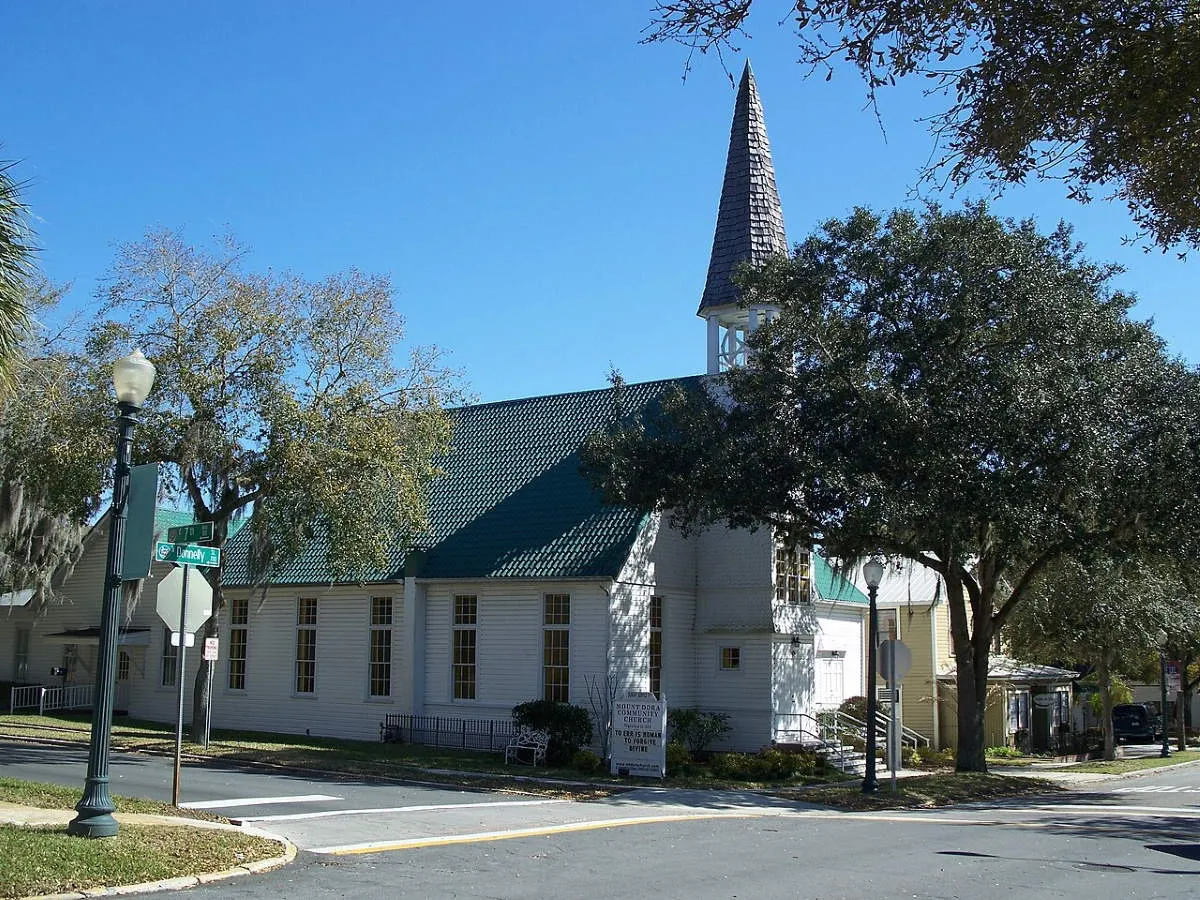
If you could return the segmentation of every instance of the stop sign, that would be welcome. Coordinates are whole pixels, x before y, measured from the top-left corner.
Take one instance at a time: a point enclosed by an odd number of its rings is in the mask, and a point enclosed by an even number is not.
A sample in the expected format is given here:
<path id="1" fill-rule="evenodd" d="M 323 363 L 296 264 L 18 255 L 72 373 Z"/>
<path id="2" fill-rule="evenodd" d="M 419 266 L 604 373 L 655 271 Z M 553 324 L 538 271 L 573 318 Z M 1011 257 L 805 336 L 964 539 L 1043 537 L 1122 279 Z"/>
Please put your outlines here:
<path id="1" fill-rule="evenodd" d="M 902 680 L 912 666 L 912 654 L 910 649 L 899 640 L 892 639 L 884 641 L 879 644 L 879 670 L 881 677 L 887 680 L 889 676 L 894 658 L 894 673 L 897 680 Z"/>
<path id="2" fill-rule="evenodd" d="M 183 633 L 193 633 L 201 627 L 212 614 L 212 587 L 196 567 L 182 566 L 172 570 L 157 586 L 156 612 L 172 631 L 179 630 L 184 580 L 187 579 L 188 600 L 183 629 Z"/>

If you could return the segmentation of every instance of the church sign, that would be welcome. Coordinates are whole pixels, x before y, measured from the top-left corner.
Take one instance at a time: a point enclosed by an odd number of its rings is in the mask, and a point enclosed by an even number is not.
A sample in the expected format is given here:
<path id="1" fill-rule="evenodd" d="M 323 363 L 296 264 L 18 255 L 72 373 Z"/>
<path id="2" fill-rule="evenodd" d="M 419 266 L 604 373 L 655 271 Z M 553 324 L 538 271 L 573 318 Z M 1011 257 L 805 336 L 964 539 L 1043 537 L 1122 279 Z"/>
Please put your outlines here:
<path id="1" fill-rule="evenodd" d="M 611 774 L 661 778 L 665 776 L 666 752 L 666 702 L 649 693 L 633 693 L 614 700 L 612 708 Z"/>

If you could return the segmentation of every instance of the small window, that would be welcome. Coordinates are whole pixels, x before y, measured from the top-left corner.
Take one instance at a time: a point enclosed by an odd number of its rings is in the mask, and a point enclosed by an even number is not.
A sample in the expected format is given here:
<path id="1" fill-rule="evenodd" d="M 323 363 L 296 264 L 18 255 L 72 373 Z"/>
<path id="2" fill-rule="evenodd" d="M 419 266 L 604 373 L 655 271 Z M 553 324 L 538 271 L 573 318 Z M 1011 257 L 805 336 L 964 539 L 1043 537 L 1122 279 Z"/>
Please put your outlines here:
<path id="1" fill-rule="evenodd" d="M 123 650 L 119 651 L 117 680 L 120 682 L 128 682 L 130 677 L 131 660 L 128 654 Z"/>
<path id="2" fill-rule="evenodd" d="M 740 647 L 732 646 L 720 647 L 720 668 L 723 670 L 740 670 Z"/>

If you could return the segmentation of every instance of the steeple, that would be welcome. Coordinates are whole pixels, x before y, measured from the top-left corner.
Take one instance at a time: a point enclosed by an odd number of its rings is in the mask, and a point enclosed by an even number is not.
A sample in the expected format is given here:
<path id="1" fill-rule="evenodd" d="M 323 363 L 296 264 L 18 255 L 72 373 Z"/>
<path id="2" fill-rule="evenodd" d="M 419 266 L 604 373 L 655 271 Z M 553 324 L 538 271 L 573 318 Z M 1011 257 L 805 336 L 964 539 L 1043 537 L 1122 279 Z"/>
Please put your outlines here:
<path id="1" fill-rule="evenodd" d="M 744 339 L 762 321 L 774 318 L 778 311 L 772 307 L 739 308 L 740 292 L 731 279 L 740 264 L 747 261 L 756 265 L 773 256 L 787 253 L 787 242 L 763 112 L 752 70 L 747 61 L 739 86 L 731 130 L 724 179 L 707 278 L 698 313 L 709 322 L 709 374 L 744 362 Z"/>

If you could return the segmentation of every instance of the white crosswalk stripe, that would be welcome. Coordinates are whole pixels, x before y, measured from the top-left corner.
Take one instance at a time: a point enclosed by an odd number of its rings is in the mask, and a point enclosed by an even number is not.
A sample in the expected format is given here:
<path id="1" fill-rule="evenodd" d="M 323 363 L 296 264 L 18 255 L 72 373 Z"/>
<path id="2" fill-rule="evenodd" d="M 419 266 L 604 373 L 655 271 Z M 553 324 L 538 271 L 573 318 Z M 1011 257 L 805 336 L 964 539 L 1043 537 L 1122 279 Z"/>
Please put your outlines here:
<path id="1" fill-rule="evenodd" d="M 208 801 L 199 801 L 180 803 L 182 808 L 207 810 L 241 806 L 249 806 L 329 801 L 338 800 L 342 798 L 328 795 L 312 794 L 314 795 L 293 795 L 281 796 L 227 799 Z"/>
<path id="2" fill-rule="evenodd" d="M 540 799 L 417 805 L 400 807 L 342 809 L 305 813 L 242 817 L 230 820 L 240 824 L 321 819 L 358 816 L 370 816 L 387 814 L 438 811 L 452 811 L 474 809 L 545 806 L 572 803 L 573 801 L 561 798 Z"/>
<path id="3" fill-rule="evenodd" d="M 1192 787 L 1169 785 L 1152 785 L 1150 786 L 1142 786 L 1118 788 L 1113 791 L 1115 793 L 1136 794 L 1153 793 L 1200 793 L 1200 787 Z"/>

